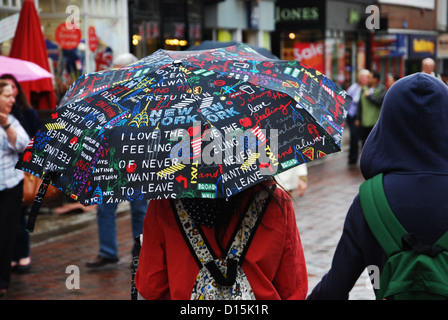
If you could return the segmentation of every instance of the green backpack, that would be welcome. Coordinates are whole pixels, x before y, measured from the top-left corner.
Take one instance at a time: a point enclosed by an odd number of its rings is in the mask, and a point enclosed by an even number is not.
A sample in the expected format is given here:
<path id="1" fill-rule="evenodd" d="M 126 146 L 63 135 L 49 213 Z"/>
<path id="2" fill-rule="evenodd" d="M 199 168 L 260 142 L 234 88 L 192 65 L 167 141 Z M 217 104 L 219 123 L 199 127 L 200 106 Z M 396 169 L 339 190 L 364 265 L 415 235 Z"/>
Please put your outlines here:
<path id="1" fill-rule="evenodd" d="M 387 255 L 388 259 L 381 273 L 379 287 L 376 293 L 376 300 L 391 299 L 389 300 L 422 300 L 429 299 L 433 300 L 448 299 L 448 230 L 433 246 L 419 243 L 414 236 L 405 230 L 393 213 L 388 203 L 383 186 L 383 174 L 380 174 L 362 183 L 359 194 L 362 208 L 368 224 L 375 237 Z"/>

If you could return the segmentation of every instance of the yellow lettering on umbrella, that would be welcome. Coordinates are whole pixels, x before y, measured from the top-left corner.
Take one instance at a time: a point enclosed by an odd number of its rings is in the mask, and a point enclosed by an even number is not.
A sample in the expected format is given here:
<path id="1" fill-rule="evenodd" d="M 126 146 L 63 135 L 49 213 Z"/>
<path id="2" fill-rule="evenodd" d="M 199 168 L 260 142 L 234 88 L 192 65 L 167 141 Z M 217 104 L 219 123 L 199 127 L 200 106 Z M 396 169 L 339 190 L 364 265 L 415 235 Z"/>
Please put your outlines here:
<path id="1" fill-rule="evenodd" d="M 65 129 L 66 126 L 65 123 L 48 123 L 45 125 L 48 130 L 56 130 Z"/>
<path id="2" fill-rule="evenodd" d="M 254 153 L 250 155 L 246 161 L 242 164 L 240 168 L 243 170 L 248 170 L 251 165 L 255 163 L 258 158 L 260 157 L 260 153 Z"/>
<path id="3" fill-rule="evenodd" d="M 183 164 L 178 164 L 171 166 L 158 172 L 157 171 L 157 176 L 160 177 L 165 177 L 169 175 L 170 173 L 174 173 L 178 171 L 183 169 L 186 166 Z"/>

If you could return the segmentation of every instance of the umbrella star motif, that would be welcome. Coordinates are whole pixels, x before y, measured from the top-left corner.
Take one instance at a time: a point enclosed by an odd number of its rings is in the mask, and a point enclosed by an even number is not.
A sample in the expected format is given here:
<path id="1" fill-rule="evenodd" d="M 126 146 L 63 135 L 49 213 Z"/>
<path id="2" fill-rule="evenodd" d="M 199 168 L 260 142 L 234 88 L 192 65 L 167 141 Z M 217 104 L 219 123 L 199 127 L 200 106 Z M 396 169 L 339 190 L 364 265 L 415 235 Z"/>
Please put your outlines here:
<path id="1" fill-rule="evenodd" d="M 229 197 L 274 175 L 293 167 L 341 150 L 342 131 L 351 97 L 323 74 L 300 62 L 268 59 L 243 43 L 232 47 L 194 51 L 173 51 L 159 50 L 135 63 L 122 68 L 82 75 L 68 90 L 50 119 L 42 127 L 17 164 L 17 168 L 48 179 L 59 189 L 85 205 L 116 202 L 143 198 L 152 199 L 192 197 L 206 198 Z"/>

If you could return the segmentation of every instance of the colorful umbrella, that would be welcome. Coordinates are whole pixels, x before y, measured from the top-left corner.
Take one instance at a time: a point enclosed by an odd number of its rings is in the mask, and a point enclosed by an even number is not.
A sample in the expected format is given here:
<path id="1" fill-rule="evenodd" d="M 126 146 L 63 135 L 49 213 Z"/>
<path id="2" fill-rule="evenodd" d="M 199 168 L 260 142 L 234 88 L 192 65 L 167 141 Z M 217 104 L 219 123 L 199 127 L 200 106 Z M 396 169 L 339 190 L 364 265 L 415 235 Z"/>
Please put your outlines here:
<path id="1" fill-rule="evenodd" d="M 50 72 L 47 49 L 42 30 L 41 22 L 33 1 L 29 0 L 25 0 L 22 5 L 17 26 L 14 37 L 12 41 L 9 57 L 20 59 L 33 62 Z M 52 79 L 42 79 L 29 82 L 21 83 L 22 88 L 30 101 L 36 109 L 41 109 L 54 110 L 56 106 L 56 97 L 53 86 Z"/>
<path id="2" fill-rule="evenodd" d="M 161 50 L 127 67 L 83 75 L 69 89 L 50 119 L 35 136 L 16 167 L 39 177 L 43 177 L 68 195 L 86 205 L 115 202 L 145 198 L 150 199 L 192 197 L 210 198 L 231 196 L 280 172 L 340 150 L 341 141 L 347 107 L 352 99 L 323 74 L 297 61 L 268 60 L 246 45 L 241 45 L 211 50 L 178 52 Z"/>
<path id="3" fill-rule="evenodd" d="M 26 81 L 31 81 L 40 79 L 51 78 L 54 76 L 49 72 L 38 65 L 32 62 L 19 59 L 11 58 L 3 56 L 0 56 L 0 75 L 7 74 L 12 74 L 19 82 Z"/>
<path id="4" fill-rule="evenodd" d="M 227 42 L 208 40 L 203 40 L 199 45 L 190 47 L 187 49 L 191 51 L 202 50 L 207 50 L 232 46 L 238 45 L 241 44 L 236 41 L 225 41 Z M 257 45 L 246 44 L 250 47 L 267 58 L 272 59 L 279 59 L 279 58 L 267 49 L 262 47 L 256 46 Z"/>

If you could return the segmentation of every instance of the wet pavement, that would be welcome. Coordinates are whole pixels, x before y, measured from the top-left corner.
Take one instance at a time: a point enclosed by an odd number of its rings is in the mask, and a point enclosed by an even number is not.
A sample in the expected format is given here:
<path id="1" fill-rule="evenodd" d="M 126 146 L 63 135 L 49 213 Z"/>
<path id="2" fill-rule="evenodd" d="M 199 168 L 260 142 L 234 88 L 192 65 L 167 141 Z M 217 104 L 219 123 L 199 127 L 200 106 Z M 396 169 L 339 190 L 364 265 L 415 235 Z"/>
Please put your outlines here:
<path id="1" fill-rule="evenodd" d="M 95 257 L 98 251 L 98 239 L 95 210 L 85 213 L 58 215 L 43 212 L 37 219 L 35 232 L 31 235 L 32 246 L 31 251 L 33 266 L 29 272 L 24 274 L 13 273 L 10 287 L 7 294 L 3 299 L 10 300 L 130 300 L 132 250 L 133 240 L 131 234 L 131 223 L 128 203 L 120 204 L 117 219 L 117 226 L 120 260 L 117 264 L 111 265 L 99 270 L 92 270 L 85 267 L 85 262 Z M 347 152 L 342 152 L 328 156 L 309 165 L 309 186 L 304 196 L 296 199 L 295 205 L 298 225 L 305 253 L 309 277 L 309 293 L 329 268 L 335 248 L 341 234 L 346 213 L 363 180 L 358 167 L 351 168 L 347 167 Z M 374 300 L 373 292 L 366 283 L 368 274 L 364 274 L 351 292 L 350 299 L 359 300 Z M 76 287 L 77 282 L 73 279 L 79 269 L 79 290 Z"/>

